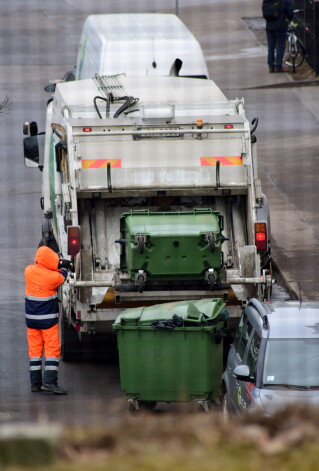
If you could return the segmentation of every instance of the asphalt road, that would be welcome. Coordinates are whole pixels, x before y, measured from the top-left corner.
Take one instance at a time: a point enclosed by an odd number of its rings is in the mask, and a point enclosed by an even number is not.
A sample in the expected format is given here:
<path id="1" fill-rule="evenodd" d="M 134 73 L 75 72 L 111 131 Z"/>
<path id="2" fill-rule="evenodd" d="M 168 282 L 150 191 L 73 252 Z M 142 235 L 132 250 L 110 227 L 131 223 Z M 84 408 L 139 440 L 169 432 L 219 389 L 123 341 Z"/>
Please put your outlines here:
<path id="1" fill-rule="evenodd" d="M 1 169 L 0 178 L 0 254 L 1 260 L 0 283 L 0 421 L 17 420 L 31 421 L 54 420 L 70 423 L 106 422 L 120 413 L 127 413 L 127 405 L 121 394 L 116 363 L 62 363 L 60 370 L 61 385 L 68 387 L 69 395 L 65 397 L 30 394 L 29 387 L 27 350 L 24 319 L 24 289 L 23 268 L 32 261 L 40 237 L 41 227 L 41 213 L 39 201 L 41 194 L 41 176 L 39 171 L 25 168 L 23 164 L 22 126 L 25 121 L 37 121 L 41 132 L 44 127 L 45 106 L 48 96 L 43 90 L 48 80 L 59 78 L 75 64 L 77 46 L 83 21 L 89 13 L 132 11 L 132 1 L 117 2 L 117 10 L 108 8 L 102 0 L 81 1 L 77 0 L 27 0 L 1 0 L 0 33 L 0 101 L 8 95 L 12 103 L 8 112 L 0 116 Z M 257 72 L 255 65 L 265 63 L 265 51 L 240 22 L 241 17 L 251 15 L 256 0 L 213 0 L 209 1 L 179 0 L 180 17 L 197 36 L 203 46 L 211 75 L 229 98 L 244 96 L 251 119 L 258 114 L 260 121 L 258 136 L 261 152 L 265 159 L 261 164 L 263 183 L 272 193 L 275 189 L 286 202 L 290 212 L 290 197 L 284 192 L 289 190 L 289 184 L 298 186 L 298 176 L 293 176 L 287 181 L 285 174 L 290 153 L 304 142 L 308 150 L 315 142 L 306 140 L 309 134 L 315 134 L 316 123 L 309 109 L 301 107 L 298 94 L 285 95 L 281 90 L 259 92 L 252 87 L 264 83 L 260 66 Z M 134 1 L 134 11 L 175 11 L 175 1 Z M 272 166 L 275 159 L 287 162 L 274 172 Z M 282 114 L 283 100 L 289 100 L 289 113 Z M 275 214 L 280 218 L 280 208 L 275 207 Z M 299 211 L 306 210 L 305 202 Z"/>
<path id="2" fill-rule="evenodd" d="M 68 388 L 69 395 L 62 397 L 30 393 L 26 333 L 24 318 L 24 286 L 23 271 L 25 266 L 32 262 L 36 248 L 41 236 L 41 213 L 39 201 L 41 194 L 41 175 L 39 171 L 25 168 L 23 163 L 22 126 L 25 121 L 37 121 L 40 131 L 44 129 L 45 109 L 48 95 L 42 90 L 50 79 L 61 78 L 65 72 L 75 64 L 77 47 L 83 22 L 89 13 L 128 11 L 131 7 L 132 2 L 117 2 L 118 10 L 107 8 L 104 1 L 62 1 L 11 0 L 1 4 L 2 8 L 0 19 L 0 101 L 9 95 L 11 103 L 10 109 L 0 117 L 1 166 L 0 185 L 0 251 L 1 261 L 0 284 L 0 422 L 13 421 L 57 421 L 70 424 L 87 423 L 106 423 L 121 413 L 128 413 L 128 406 L 120 391 L 117 361 L 98 362 L 60 363 L 60 384 Z M 153 11 L 164 11 L 172 5 L 172 1 L 150 2 L 134 2 L 134 12 Z M 179 2 L 179 4 L 195 5 L 201 3 L 195 0 Z M 171 11 L 175 12 L 175 2 Z"/>

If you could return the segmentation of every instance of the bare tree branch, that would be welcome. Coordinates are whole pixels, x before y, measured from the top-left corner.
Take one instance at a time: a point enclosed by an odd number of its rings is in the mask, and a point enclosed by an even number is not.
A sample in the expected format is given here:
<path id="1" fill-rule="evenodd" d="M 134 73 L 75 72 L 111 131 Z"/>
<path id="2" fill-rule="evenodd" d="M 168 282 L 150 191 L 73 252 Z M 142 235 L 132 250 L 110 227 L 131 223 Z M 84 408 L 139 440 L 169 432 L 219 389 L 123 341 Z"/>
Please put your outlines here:
<path id="1" fill-rule="evenodd" d="M 12 102 L 9 101 L 9 97 L 7 95 L 0 105 L 0 115 L 3 114 L 4 114 L 10 109 Z"/>

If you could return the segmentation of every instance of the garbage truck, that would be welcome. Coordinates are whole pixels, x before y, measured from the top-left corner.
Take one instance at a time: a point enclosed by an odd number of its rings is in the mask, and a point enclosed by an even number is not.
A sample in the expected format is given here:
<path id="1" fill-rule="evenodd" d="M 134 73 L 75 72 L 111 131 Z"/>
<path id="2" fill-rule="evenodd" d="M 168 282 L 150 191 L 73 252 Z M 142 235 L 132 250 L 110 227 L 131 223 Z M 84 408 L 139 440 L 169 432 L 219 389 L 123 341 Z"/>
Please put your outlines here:
<path id="1" fill-rule="evenodd" d="M 42 172 L 42 188 L 41 207 L 43 211 L 42 242 L 73 261 L 74 271 L 61 289 L 62 352 L 65 359 L 71 356 L 79 339 L 83 346 L 92 336 L 112 332 L 112 324 L 123 309 L 166 303 L 218 297 L 224 301 L 231 317 L 238 318 L 243 305 L 251 296 L 266 300 L 271 292 L 270 247 L 270 227 L 268 205 L 259 180 L 255 129 L 258 121 L 256 117 L 250 122 L 246 117 L 243 99 L 228 99 L 213 81 L 176 77 L 128 77 L 120 74 L 58 84 L 47 105 L 44 156 L 40 158 L 37 122 L 24 123 L 24 157 L 26 166 L 39 167 Z"/>

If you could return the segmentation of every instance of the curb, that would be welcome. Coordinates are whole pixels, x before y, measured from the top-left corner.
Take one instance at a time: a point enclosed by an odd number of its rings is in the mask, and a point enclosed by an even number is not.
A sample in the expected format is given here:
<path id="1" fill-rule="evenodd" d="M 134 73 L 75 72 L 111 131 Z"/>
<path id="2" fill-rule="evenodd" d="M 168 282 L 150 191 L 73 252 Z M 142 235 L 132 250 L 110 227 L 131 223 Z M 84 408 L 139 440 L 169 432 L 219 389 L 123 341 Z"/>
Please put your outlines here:
<path id="1" fill-rule="evenodd" d="M 302 87 L 319 86 L 319 80 L 311 80 L 309 81 L 303 81 L 285 82 L 273 84 L 256 86 L 254 87 L 250 87 L 240 88 L 243 90 L 265 89 L 284 88 L 293 88 Z"/>
<path id="2" fill-rule="evenodd" d="M 300 295 L 296 293 L 296 291 L 292 288 L 291 284 L 287 279 L 283 271 L 282 272 L 276 262 L 275 262 L 273 258 L 271 262 L 273 266 L 273 271 L 274 271 L 276 275 L 276 279 L 277 283 L 279 281 L 282 286 L 284 286 L 285 289 L 289 295 L 292 301 L 293 300 L 300 300 Z M 280 278 L 280 280 L 277 279 Z"/>
<path id="3" fill-rule="evenodd" d="M 58 445 L 62 438 L 62 426 L 55 424 L 45 424 L 22 423 L 18 424 L 5 424 L 0 427 L 0 467 L 16 465 L 34 467 L 38 465 L 48 465 L 52 463 L 57 459 L 58 453 Z"/>

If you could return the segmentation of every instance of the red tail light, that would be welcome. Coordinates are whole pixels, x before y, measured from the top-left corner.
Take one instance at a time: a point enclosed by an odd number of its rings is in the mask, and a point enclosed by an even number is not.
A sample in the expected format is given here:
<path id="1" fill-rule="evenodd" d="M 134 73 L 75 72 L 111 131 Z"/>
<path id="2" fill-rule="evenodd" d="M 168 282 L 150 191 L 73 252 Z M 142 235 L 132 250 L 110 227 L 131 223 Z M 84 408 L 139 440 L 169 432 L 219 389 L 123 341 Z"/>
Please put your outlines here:
<path id="1" fill-rule="evenodd" d="M 73 256 L 74 256 L 80 251 L 81 245 L 80 230 L 80 226 L 69 226 L 67 227 L 68 247 L 68 255 Z"/>
<path id="2" fill-rule="evenodd" d="M 266 223 L 255 223 L 255 244 L 258 252 L 262 252 L 266 250 L 267 250 L 268 241 L 267 238 L 267 227 Z"/>

